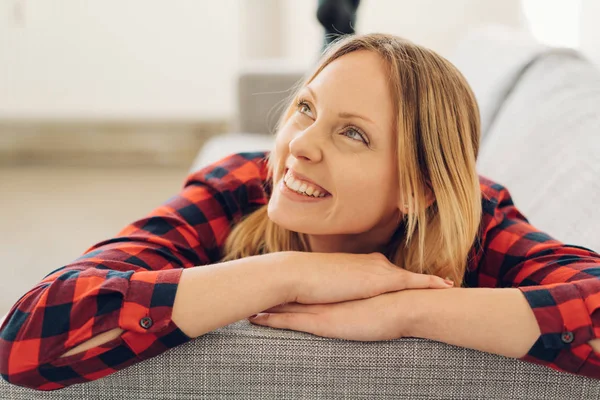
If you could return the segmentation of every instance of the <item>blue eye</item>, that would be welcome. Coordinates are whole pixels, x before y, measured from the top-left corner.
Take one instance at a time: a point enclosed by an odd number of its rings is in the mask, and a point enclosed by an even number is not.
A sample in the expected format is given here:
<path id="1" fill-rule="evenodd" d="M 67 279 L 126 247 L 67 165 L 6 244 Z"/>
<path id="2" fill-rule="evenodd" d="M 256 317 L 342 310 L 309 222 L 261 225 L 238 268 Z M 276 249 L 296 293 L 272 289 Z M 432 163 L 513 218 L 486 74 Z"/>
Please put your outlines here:
<path id="1" fill-rule="evenodd" d="M 361 132 L 354 128 L 350 128 L 344 131 L 344 135 L 354 140 L 363 142 L 363 143 L 367 145 L 369 144 L 365 137 Z"/>
<path id="2" fill-rule="evenodd" d="M 349 137 L 356 140 L 360 140 L 362 141 L 363 139 L 359 132 L 353 129 L 350 129 L 345 132 L 347 137 Z"/>

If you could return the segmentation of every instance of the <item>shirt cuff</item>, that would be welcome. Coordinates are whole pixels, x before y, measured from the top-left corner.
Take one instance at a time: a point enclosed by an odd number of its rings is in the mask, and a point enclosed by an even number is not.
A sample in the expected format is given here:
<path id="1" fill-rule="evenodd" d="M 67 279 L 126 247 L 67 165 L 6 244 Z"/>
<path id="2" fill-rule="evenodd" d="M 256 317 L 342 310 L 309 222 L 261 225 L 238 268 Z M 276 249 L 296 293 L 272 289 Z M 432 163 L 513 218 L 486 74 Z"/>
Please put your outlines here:
<path id="1" fill-rule="evenodd" d="M 595 338 L 590 312 L 587 307 L 576 284 L 572 283 L 561 283 L 538 286 L 532 286 L 518 287 L 526 298 L 537 320 L 541 333 L 540 337 L 528 352 L 522 359 L 526 361 L 542 362 L 556 368 L 575 373 L 579 370 L 586 361 L 593 350 L 588 342 Z"/>
<path id="2" fill-rule="evenodd" d="M 172 310 L 178 285 L 183 269 L 178 268 L 169 270 L 151 271 L 142 271 L 132 274 L 128 290 L 123 302 L 119 318 L 119 327 L 126 331 L 141 333 L 156 333 L 167 328 L 171 322 Z"/>

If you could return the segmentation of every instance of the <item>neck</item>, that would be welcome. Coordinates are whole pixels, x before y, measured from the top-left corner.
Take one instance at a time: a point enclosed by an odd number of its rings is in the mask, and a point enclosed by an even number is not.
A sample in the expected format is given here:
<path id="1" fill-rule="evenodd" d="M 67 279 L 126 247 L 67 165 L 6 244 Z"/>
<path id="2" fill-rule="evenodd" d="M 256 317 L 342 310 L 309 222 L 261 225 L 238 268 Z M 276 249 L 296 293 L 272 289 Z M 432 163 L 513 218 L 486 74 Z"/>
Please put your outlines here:
<path id="1" fill-rule="evenodd" d="M 385 243 L 370 241 L 361 234 L 353 234 L 349 235 L 308 235 L 308 240 L 311 252 L 330 253 L 338 252 L 345 253 L 366 254 L 374 252 L 383 252 L 387 243 Z"/>
<path id="2" fill-rule="evenodd" d="M 309 245 L 312 252 L 329 253 L 338 252 L 345 253 L 366 254 L 374 252 L 379 252 L 384 254 L 393 238 L 394 233 L 398 230 L 398 224 L 388 224 L 378 226 L 366 232 L 355 234 L 317 235 L 307 235 Z M 396 221 L 394 217 L 387 221 Z"/>

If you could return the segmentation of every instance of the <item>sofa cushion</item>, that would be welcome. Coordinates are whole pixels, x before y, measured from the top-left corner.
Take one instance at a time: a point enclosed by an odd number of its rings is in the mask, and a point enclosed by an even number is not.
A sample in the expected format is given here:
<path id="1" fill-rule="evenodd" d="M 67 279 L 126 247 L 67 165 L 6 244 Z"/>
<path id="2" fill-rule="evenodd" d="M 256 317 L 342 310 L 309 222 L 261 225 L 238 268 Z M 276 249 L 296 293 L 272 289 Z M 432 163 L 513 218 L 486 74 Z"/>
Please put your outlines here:
<path id="1" fill-rule="evenodd" d="M 248 133 L 229 133 L 216 136 L 208 139 L 198 153 L 190 168 L 189 173 L 195 172 L 206 166 L 211 164 L 231 154 L 243 152 L 266 151 L 271 150 L 274 144 L 275 136 L 270 134 Z"/>
<path id="2" fill-rule="evenodd" d="M 500 25 L 486 25 L 471 30 L 459 41 L 454 51 L 448 58 L 461 72 L 470 84 L 479 105 L 481 122 L 482 142 L 484 142 L 497 114 L 508 94 L 518 81 L 523 71 L 536 56 L 548 51 L 560 51 L 537 42 L 530 32 Z"/>
<path id="3" fill-rule="evenodd" d="M 557 53 L 551 52 L 540 56 L 527 68 L 499 110 L 480 152 L 478 163 L 479 172 L 506 186 L 510 190 L 516 205 L 533 225 L 562 241 L 600 251 L 600 237 L 597 233 L 600 221 L 600 72 L 597 67 L 576 53 Z"/>

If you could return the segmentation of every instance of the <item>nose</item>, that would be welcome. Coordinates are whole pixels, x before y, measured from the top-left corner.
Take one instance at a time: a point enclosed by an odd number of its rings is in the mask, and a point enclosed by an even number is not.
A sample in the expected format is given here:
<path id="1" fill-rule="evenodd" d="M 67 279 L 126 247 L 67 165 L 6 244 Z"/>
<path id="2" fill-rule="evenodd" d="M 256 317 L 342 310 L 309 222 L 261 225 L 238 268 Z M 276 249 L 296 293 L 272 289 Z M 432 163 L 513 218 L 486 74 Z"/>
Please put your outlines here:
<path id="1" fill-rule="evenodd" d="M 289 150 L 292 155 L 298 159 L 300 159 L 311 162 L 318 162 L 322 160 L 323 155 L 317 134 L 317 128 L 315 123 L 312 126 L 305 130 L 298 133 L 289 143 Z"/>

